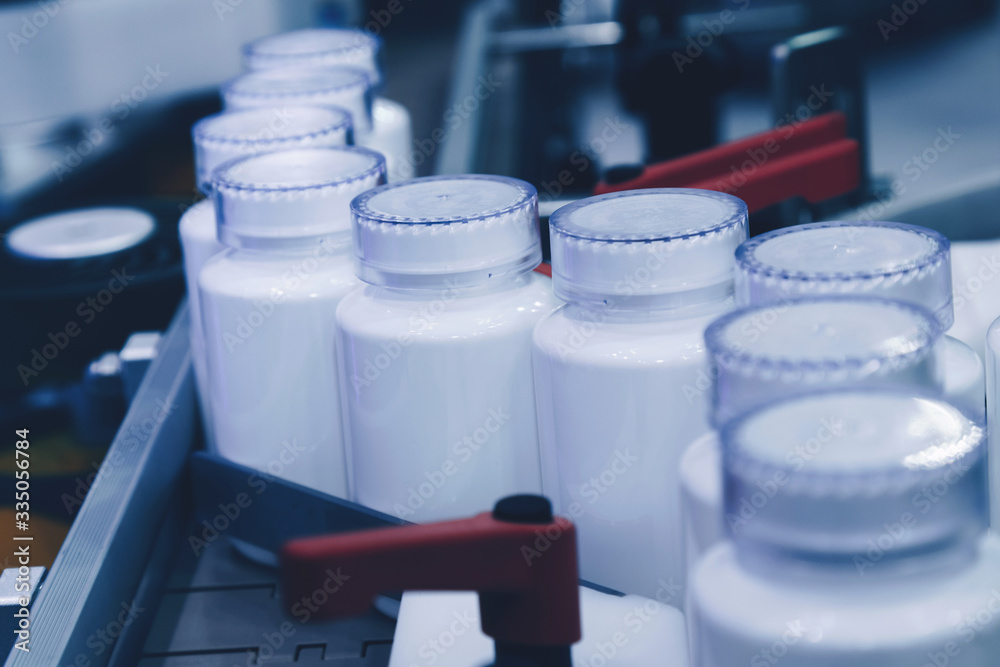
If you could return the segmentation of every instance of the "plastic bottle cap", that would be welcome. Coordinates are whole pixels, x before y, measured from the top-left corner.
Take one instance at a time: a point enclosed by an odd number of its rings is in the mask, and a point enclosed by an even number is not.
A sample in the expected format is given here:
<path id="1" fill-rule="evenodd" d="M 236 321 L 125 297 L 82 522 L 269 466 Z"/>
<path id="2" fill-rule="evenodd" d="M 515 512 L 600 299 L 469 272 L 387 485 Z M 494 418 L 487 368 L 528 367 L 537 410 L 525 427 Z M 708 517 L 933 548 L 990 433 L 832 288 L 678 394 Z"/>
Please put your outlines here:
<path id="1" fill-rule="evenodd" d="M 560 208 L 550 217 L 553 281 L 555 295 L 569 302 L 601 307 L 613 305 L 623 309 L 669 308 L 716 300 L 731 295 L 733 280 L 733 252 L 747 237 L 747 209 L 745 203 L 729 194 L 697 189 L 650 189 L 609 194 L 588 198 Z"/>
<path id="2" fill-rule="evenodd" d="M 360 193 L 385 182 L 385 160 L 379 153 L 358 147 L 340 147 L 295 150 L 238 158 L 222 165 L 214 171 L 213 190 L 219 224 L 219 240 L 232 247 L 259 248 L 299 247 L 320 241 L 332 247 L 350 244 L 350 201 Z"/>
<path id="3" fill-rule="evenodd" d="M 156 229 L 155 218 L 144 211 L 132 208 L 92 208 L 69 211 L 37 218 L 18 224 L 7 234 L 6 243 L 11 251 L 26 258 L 46 260 L 78 259 L 108 255 L 134 247 L 149 237 Z"/>
<path id="4" fill-rule="evenodd" d="M 524 181 L 500 176 L 458 175 L 422 178 L 387 185 L 358 196 L 351 204 L 358 276 L 367 283 L 405 288 L 456 287 L 472 285 L 531 270 L 541 262 L 542 254 L 538 226 L 537 193 L 534 187 Z"/>
<path id="5" fill-rule="evenodd" d="M 920 306 L 870 297 L 834 296 L 821 297 L 748 307 L 723 316 L 707 328 L 705 338 L 714 369 L 713 422 L 716 428 L 762 404 L 800 393 L 804 390 L 830 389 L 846 385 L 873 387 L 921 387 L 932 393 L 943 391 L 943 359 L 937 352 L 943 333 L 935 317 Z"/>
<path id="6" fill-rule="evenodd" d="M 247 73 L 225 83 L 222 88 L 222 95 L 227 110 L 267 107 L 315 106 L 336 108 L 350 112 L 355 131 L 366 132 L 371 128 L 371 82 L 363 69 L 345 66 L 321 69 L 303 67 L 270 69 Z"/>
<path id="7" fill-rule="evenodd" d="M 212 115 L 197 122 L 192 129 L 195 151 L 196 174 L 199 188 L 207 194 L 211 184 L 212 171 L 223 162 L 242 156 L 286 150 L 342 146 L 353 142 L 351 115 L 345 110 L 314 107 L 287 107 L 283 108 L 259 108 Z"/>
<path id="8" fill-rule="evenodd" d="M 986 435 L 983 427 L 967 419 L 958 409 L 941 400 L 898 391 L 857 389 L 804 396 L 772 404 L 730 423 L 723 431 L 726 517 L 737 545 L 828 561 L 843 559 L 858 567 L 858 557 L 873 565 L 873 543 L 881 561 L 887 556 L 913 555 L 945 546 L 974 541 L 987 527 Z"/>
<path id="9" fill-rule="evenodd" d="M 243 47 L 243 65 L 249 71 L 292 66 L 324 67 L 348 65 L 358 67 L 366 71 L 374 84 L 378 86 L 380 79 L 377 57 L 381 45 L 379 39 L 359 29 L 337 29 L 327 28 L 298 30 L 261 38 Z"/>
<path id="10" fill-rule="evenodd" d="M 852 294 L 877 296 L 919 304 L 936 315 L 945 330 L 951 327 L 954 317 L 952 298 L 950 244 L 944 236 L 932 230 L 912 225 L 887 222 L 823 222 L 796 226 L 767 233 L 751 239 L 737 250 L 736 290 L 738 303 L 744 305 L 764 303 L 795 295 Z"/>

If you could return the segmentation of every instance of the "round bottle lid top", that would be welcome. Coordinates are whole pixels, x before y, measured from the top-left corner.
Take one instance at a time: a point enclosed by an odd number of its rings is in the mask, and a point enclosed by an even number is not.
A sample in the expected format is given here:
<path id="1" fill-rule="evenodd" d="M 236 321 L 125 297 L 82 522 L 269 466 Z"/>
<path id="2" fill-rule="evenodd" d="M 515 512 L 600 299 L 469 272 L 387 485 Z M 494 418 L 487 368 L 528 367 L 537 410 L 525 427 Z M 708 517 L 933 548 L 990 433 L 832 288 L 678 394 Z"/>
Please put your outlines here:
<path id="1" fill-rule="evenodd" d="M 326 68 L 290 67 L 255 71 L 242 75 L 223 84 L 222 95 L 227 110 L 234 110 L 263 107 L 279 108 L 308 106 L 331 107 L 349 112 L 356 131 L 369 131 L 371 123 L 370 79 L 364 70 L 355 67 L 341 66 Z"/>
<path id="2" fill-rule="evenodd" d="M 109 255 L 137 246 L 153 234 L 156 228 L 155 218 L 144 211 L 132 208 L 107 207 L 74 210 L 40 217 L 16 225 L 6 236 L 6 244 L 11 251 L 26 258 L 42 260 L 62 260 L 79 259 Z"/>
<path id="3" fill-rule="evenodd" d="M 224 244 L 235 247 L 290 247 L 316 242 L 318 238 L 331 245 L 347 245 L 350 238 L 350 201 L 359 194 L 385 181 L 385 162 L 382 155 L 363 147 L 345 147 L 303 149 L 242 157 L 223 164 L 214 171 L 213 190 L 219 222 L 219 238 Z"/>
<path id="4" fill-rule="evenodd" d="M 241 156 L 285 150 L 342 146 L 352 143 L 352 124 L 349 112 L 332 108 L 308 107 L 287 107 L 283 108 L 256 108 L 213 115 L 200 120 L 193 126 L 192 135 L 194 140 L 196 172 L 199 187 L 206 193 L 211 184 L 212 171 L 222 163 Z"/>
<path id="5" fill-rule="evenodd" d="M 899 390 L 847 389 L 779 401 L 731 422 L 723 431 L 726 519 L 735 540 L 764 550 L 780 551 L 827 560 L 863 556 L 874 542 L 884 553 L 911 554 L 978 537 L 987 526 L 986 430 L 943 400 Z"/>
<path id="6" fill-rule="evenodd" d="M 325 67 L 346 65 L 358 67 L 366 71 L 374 84 L 378 84 L 380 78 L 377 62 L 377 56 L 380 49 L 380 40 L 360 29 L 345 29 L 324 28 L 297 30 L 258 39 L 243 47 L 243 64 L 248 71 L 293 66 Z"/>
<path id="7" fill-rule="evenodd" d="M 648 189 L 602 195 L 581 200 L 558 209 L 550 218 L 553 282 L 555 293 L 566 301 L 582 304 L 623 308 L 674 307 L 723 298 L 731 293 L 733 277 L 733 251 L 747 236 L 747 211 L 745 203 L 729 194 L 697 189 Z"/>
<path id="8" fill-rule="evenodd" d="M 879 296 L 918 304 L 933 312 L 947 331 L 954 321 L 951 280 L 950 244 L 944 236 L 932 230 L 912 225 L 887 222 L 824 222 L 796 226 L 777 230 L 750 239 L 737 250 L 736 289 L 738 303 L 745 305 L 769 302 L 797 295 L 850 294 Z"/>
<path id="9" fill-rule="evenodd" d="M 877 298 L 840 295 L 807 298 L 743 308 L 723 316 L 707 328 L 705 338 L 714 369 L 713 422 L 717 427 L 759 405 L 808 390 L 829 389 L 845 385 L 899 387 L 920 386 L 930 393 L 943 391 L 943 370 L 937 350 L 943 334 L 939 324 L 932 314 L 919 306 Z"/>
<path id="10" fill-rule="evenodd" d="M 372 284 L 417 288 L 473 284 L 531 270 L 541 262 L 541 246 L 538 228 L 537 193 L 534 187 L 521 180 L 498 176 L 476 175 L 458 175 L 421 178 L 389 184 L 360 195 L 351 204 L 358 274 L 361 279 Z"/>

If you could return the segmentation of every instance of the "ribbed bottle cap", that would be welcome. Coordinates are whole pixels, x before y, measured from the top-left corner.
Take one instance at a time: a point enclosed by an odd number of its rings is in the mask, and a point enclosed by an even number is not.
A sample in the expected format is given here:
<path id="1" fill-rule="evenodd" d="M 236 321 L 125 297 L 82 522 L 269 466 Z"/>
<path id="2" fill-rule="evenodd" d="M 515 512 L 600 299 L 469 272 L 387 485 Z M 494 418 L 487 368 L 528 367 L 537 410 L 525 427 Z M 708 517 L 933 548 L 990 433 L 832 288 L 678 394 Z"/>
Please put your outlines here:
<path id="1" fill-rule="evenodd" d="M 477 175 L 458 175 L 421 178 L 390 184 L 360 195 L 351 204 L 358 278 L 371 284 L 415 288 L 471 285 L 534 269 L 542 260 L 535 187 L 521 180 L 499 176 Z"/>
<path id="2" fill-rule="evenodd" d="M 859 568 L 883 560 L 888 556 L 908 556 L 975 540 L 987 527 L 986 437 L 984 428 L 942 400 L 897 391 L 852 389 L 804 396 L 772 404 L 730 423 L 722 432 L 725 485 L 725 519 L 738 546 L 830 562 L 842 560 Z"/>
<path id="3" fill-rule="evenodd" d="M 385 182 L 385 163 L 382 155 L 357 146 L 289 151 L 244 157 L 225 163 L 214 171 L 213 186 L 221 242 L 232 247 L 255 248 L 292 248 L 321 242 L 329 247 L 346 246 L 350 244 L 350 202 L 358 194 Z"/>
<path id="4" fill-rule="evenodd" d="M 323 67 L 348 65 L 360 68 L 367 72 L 375 86 L 381 82 L 377 59 L 381 40 L 359 29 L 340 29 L 327 28 L 298 30 L 262 38 L 243 47 L 243 65 L 249 71 L 294 66 Z"/>
<path id="5" fill-rule="evenodd" d="M 192 133 L 195 149 L 196 174 L 199 188 L 207 194 L 211 185 L 212 171 L 222 163 L 241 156 L 285 150 L 342 146 L 352 143 L 352 121 L 348 112 L 331 108 L 309 107 L 287 107 L 283 108 L 261 108 L 217 114 L 202 119 L 193 126 Z"/>
<path id="6" fill-rule="evenodd" d="M 70 260 L 109 255 L 136 246 L 153 234 L 156 228 L 155 219 L 149 214 L 138 209 L 117 207 L 105 207 L 74 210 L 40 217 L 18 224 L 7 233 L 5 241 L 10 251 L 27 258 L 41 260 Z"/>
<path id="7" fill-rule="evenodd" d="M 871 387 L 918 387 L 939 395 L 944 389 L 944 365 L 940 347 L 943 331 L 933 315 L 919 306 L 871 297 L 833 296 L 811 298 L 747 307 L 722 316 L 707 328 L 705 338 L 713 366 L 714 386 L 712 419 L 716 428 L 760 405 L 811 390 L 831 389 L 847 385 Z"/>
<path id="8" fill-rule="evenodd" d="M 744 202 L 728 194 L 697 189 L 649 189 L 608 194 L 584 199 L 558 209 L 550 218 L 550 233 L 554 292 L 565 301 L 601 307 L 612 304 L 622 309 L 669 308 L 716 300 L 732 294 L 734 251 L 747 237 L 747 209 Z"/>
<path id="9" fill-rule="evenodd" d="M 912 225 L 888 222 L 825 222 L 795 226 L 770 232 L 751 239 L 737 250 L 736 290 L 738 303 L 743 305 L 763 303 L 794 295 L 851 294 L 879 296 L 918 304 L 935 314 L 945 330 L 951 327 L 954 317 L 952 298 L 950 244 L 944 236 L 932 230 Z"/>
<path id="10" fill-rule="evenodd" d="M 234 110 L 263 107 L 308 106 L 331 107 L 344 110 L 351 114 L 354 129 L 359 132 L 367 132 L 371 126 L 371 85 L 368 75 L 361 69 L 347 66 L 321 69 L 301 67 L 269 69 L 247 73 L 225 83 L 222 88 L 222 95 L 227 110 Z"/>

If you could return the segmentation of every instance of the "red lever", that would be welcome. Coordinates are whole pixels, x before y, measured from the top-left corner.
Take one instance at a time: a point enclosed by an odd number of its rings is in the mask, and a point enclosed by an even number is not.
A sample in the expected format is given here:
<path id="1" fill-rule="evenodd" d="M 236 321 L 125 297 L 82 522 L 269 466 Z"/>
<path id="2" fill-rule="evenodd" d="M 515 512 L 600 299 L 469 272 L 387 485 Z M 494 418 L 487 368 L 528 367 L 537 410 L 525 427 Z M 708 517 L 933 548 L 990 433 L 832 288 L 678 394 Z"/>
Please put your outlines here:
<path id="1" fill-rule="evenodd" d="M 468 519 L 379 529 L 291 541 L 284 548 L 281 560 L 284 596 L 289 608 L 307 597 L 318 608 L 317 617 L 341 617 L 366 613 L 378 593 L 403 590 L 479 590 L 482 630 L 500 646 L 557 647 L 568 647 L 581 638 L 576 540 L 574 524 L 561 517 L 553 518 L 548 500 L 538 496 L 514 496 L 500 501 L 492 514 L 486 513 Z M 315 595 L 333 576 L 341 586 L 318 605 Z"/>
<path id="2" fill-rule="evenodd" d="M 860 154 L 857 142 L 846 138 L 846 117 L 841 112 L 832 112 L 795 125 L 789 125 L 680 158 L 646 167 L 638 177 L 616 184 L 598 183 L 595 194 L 638 189 L 666 187 L 688 187 L 728 192 L 745 200 L 751 212 L 796 196 L 802 196 L 812 203 L 847 193 L 860 184 Z"/>

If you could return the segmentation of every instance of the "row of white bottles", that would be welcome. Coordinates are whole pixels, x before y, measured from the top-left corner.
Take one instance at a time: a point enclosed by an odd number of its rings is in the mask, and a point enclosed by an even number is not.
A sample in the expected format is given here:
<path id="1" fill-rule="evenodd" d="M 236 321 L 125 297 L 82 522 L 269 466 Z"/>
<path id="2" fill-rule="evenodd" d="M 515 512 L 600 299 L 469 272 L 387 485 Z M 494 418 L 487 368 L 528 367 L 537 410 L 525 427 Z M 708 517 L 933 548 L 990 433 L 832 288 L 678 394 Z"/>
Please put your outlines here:
<path id="1" fill-rule="evenodd" d="M 354 118 L 356 144 L 381 152 L 386 158 L 388 180 L 393 181 L 413 177 L 415 170 L 411 156 L 413 144 L 410 114 L 401 104 L 377 95 L 382 86 L 382 74 L 378 65 L 381 42 L 375 37 L 359 29 L 305 29 L 262 38 L 244 47 L 243 62 L 246 71 L 257 73 L 232 81 L 224 94 L 227 106 L 255 105 L 262 100 L 253 100 L 237 93 L 234 89 L 248 90 L 271 97 L 271 103 L 294 105 L 299 100 L 311 104 L 328 104 L 348 109 Z M 316 70 L 328 72 L 311 77 L 307 74 L 295 75 L 294 70 Z M 363 74 L 363 84 L 357 77 L 358 73 Z M 267 70 L 276 70 L 270 74 L 263 74 Z"/>
<path id="2" fill-rule="evenodd" d="M 388 163 L 396 164 L 396 172 L 405 173 L 412 141 L 409 113 L 400 104 L 378 97 L 372 103 L 372 93 L 383 85 L 378 62 L 381 41 L 359 29 L 307 29 L 265 37 L 243 47 L 243 65 L 249 73 L 225 84 L 222 94 L 228 111 L 199 121 L 193 128 L 197 184 L 201 192 L 210 197 L 212 172 L 220 164 L 240 156 L 306 148 L 334 147 L 359 143 L 384 154 Z M 206 261 L 224 248 L 218 241 L 214 204 L 207 199 L 193 205 L 182 218 L 179 229 L 183 251 L 191 317 L 191 346 L 200 404 L 209 447 L 214 445 L 201 310 L 197 287 L 198 277 Z"/>
<path id="3" fill-rule="evenodd" d="M 343 146 L 350 142 L 352 131 L 351 116 L 343 111 L 311 107 L 287 107 L 280 110 L 263 108 L 214 115 L 200 120 L 193 128 L 195 167 L 198 189 L 207 196 L 211 196 L 211 178 L 216 167 L 237 157 L 285 150 Z M 219 242 L 214 201 L 208 197 L 189 208 L 180 219 L 179 234 L 182 247 L 191 327 L 191 352 L 207 442 L 214 448 L 205 345 L 201 306 L 197 284 L 202 268 L 209 259 L 223 250 L 224 246 Z"/>

